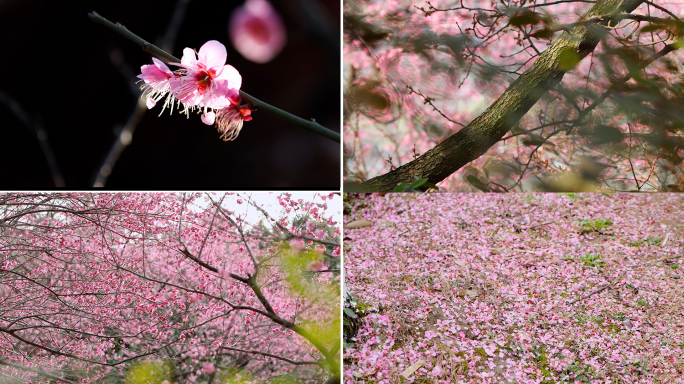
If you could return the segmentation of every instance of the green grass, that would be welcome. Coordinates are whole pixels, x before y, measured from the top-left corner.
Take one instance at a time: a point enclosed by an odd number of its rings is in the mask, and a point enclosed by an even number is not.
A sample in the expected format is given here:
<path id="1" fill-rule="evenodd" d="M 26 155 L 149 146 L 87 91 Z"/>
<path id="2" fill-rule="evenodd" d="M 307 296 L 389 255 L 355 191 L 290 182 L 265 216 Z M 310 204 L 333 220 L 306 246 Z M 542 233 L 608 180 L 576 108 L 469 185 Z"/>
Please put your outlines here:
<path id="1" fill-rule="evenodd" d="M 646 240 L 646 241 L 649 246 L 658 244 L 662 242 L 663 240 L 662 238 L 654 237 L 649 236 Z"/>
<path id="2" fill-rule="evenodd" d="M 592 221 L 580 221 L 579 226 L 580 224 L 580 229 L 579 234 L 585 234 L 597 231 L 597 232 L 610 226 L 614 223 L 609 219 L 597 219 Z"/>
<path id="3" fill-rule="evenodd" d="M 567 366 L 561 375 L 561 380 L 566 380 L 571 378 L 575 380 L 572 382 L 578 382 L 591 383 L 592 381 L 597 379 L 597 373 L 593 367 L 586 365 L 581 365 L 576 362 L 574 362 Z"/>
<path id="4" fill-rule="evenodd" d="M 597 267 L 599 268 L 605 265 L 605 261 L 601 260 L 601 256 L 596 254 L 587 253 L 586 255 L 582 256 L 579 257 L 579 260 L 589 267 Z"/>
<path id="5" fill-rule="evenodd" d="M 648 302 L 642 299 L 639 299 L 636 304 L 641 307 L 647 307 L 649 306 Z"/>
<path id="6" fill-rule="evenodd" d="M 586 324 L 588 321 L 596 323 L 601 326 L 605 320 L 604 319 L 591 316 L 583 315 L 577 315 L 575 316 L 574 316 L 578 323 L 582 324 Z"/>
<path id="7" fill-rule="evenodd" d="M 656 245 L 662 242 L 663 240 L 662 238 L 649 236 L 646 240 L 641 240 L 630 243 L 630 245 L 634 247 L 638 247 L 643 245 L 646 244 L 650 246 Z"/>
<path id="8" fill-rule="evenodd" d="M 621 322 L 625 320 L 625 316 L 623 313 L 619 312 L 618 312 L 614 314 L 611 314 L 611 316 L 613 319 Z"/>

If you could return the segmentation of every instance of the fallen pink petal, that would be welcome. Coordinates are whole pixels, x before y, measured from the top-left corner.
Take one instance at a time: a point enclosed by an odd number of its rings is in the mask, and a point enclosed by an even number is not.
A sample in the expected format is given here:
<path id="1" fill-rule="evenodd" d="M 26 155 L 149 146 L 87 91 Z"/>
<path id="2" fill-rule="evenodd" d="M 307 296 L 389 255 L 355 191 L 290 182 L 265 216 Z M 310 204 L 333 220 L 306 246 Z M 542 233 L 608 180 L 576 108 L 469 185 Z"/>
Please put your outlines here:
<path id="1" fill-rule="evenodd" d="M 682 291 L 683 217 L 684 196 L 677 194 L 493 194 L 405 194 L 354 195 L 346 199 L 345 223 L 364 218 L 374 222 L 372 226 L 345 230 L 345 335 L 344 369 L 345 383 L 580 383 L 679 383 L 684 375 L 684 296 Z M 408 368 L 418 361 L 426 362 L 414 372 Z M 518 223 L 522 218 L 527 223 L 522 228 Z M 402 379 L 407 370 L 414 373 Z M 347 317 L 350 310 L 357 318 Z"/>

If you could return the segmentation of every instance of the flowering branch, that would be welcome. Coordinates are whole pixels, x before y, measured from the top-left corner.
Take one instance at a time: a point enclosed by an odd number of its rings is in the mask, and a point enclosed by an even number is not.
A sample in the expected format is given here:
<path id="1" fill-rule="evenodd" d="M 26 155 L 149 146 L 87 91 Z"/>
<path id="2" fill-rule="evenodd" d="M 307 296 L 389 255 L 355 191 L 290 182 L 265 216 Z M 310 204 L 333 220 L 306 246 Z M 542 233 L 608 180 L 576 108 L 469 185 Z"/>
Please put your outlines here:
<path id="1" fill-rule="evenodd" d="M 327 291 L 309 297 L 298 290 L 292 290 L 286 281 L 280 284 L 276 281 L 291 270 L 263 264 L 257 278 L 244 246 L 249 246 L 257 260 L 280 250 L 281 240 L 273 234 L 268 244 L 256 238 L 241 220 L 229 214 L 244 236 L 213 205 L 201 206 L 201 211 L 188 212 L 188 205 L 202 195 L 104 194 L 93 195 L 29 194 L 0 194 L 0 244 L 3 251 L 0 257 L 0 294 L 5 310 L 0 318 L 0 347 L 11 364 L 54 370 L 64 368 L 69 380 L 87 382 L 122 374 L 134 360 L 171 361 L 176 365 L 176 376 L 202 363 L 202 373 L 186 380 L 192 383 L 212 381 L 212 373 L 226 361 L 221 346 L 271 354 L 277 358 L 256 358 L 250 365 L 251 373 L 266 377 L 282 367 L 288 375 L 313 383 L 316 377 L 340 378 L 339 338 L 336 334 L 338 314 L 326 310 L 335 306 L 334 294 L 339 295 L 338 284 L 332 278 L 320 277 L 320 285 L 311 286 L 312 292 L 320 287 Z M 207 349 L 196 358 L 185 353 L 196 346 Z M 34 377 L 28 370 L 17 373 L 10 368 L 9 373 L 18 377 Z M 288 367 L 287 361 L 312 363 Z M 7 370 L 0 358 L 0 370 Z M 319 221 L 322 214 L 311 213 Z M 236 273 L 224 270 L 228 266 Z"/>
<path id="2" fill-rule="evenodd" d="M 311 121 L 300 118 L 266 103 L 240 90 L 240 96 L 250 103 L 254 109 L 260 109 L 272 115 L 284 120 L 300 126 L 314 133 L 340 143 L 340 134 L 322 126 L 312 119 Z M 114 23 L 104 18 L 94 11 L 88 14 L 92 21 L 105 26 L 111 29 L 132 41 L 141 46 L 144 51 L 170 62 L 180 63 L 181 60 L 145 40 L 133 33 L 124 26 L 118 23 Z"/>
<path id="3" fill-rule="evenodd" d="M 15 368 L 21 370 L 32 372 L 45 377 L 61 382 L 69 384 L 76 384 L 76 382 L 71 380 L 54 375 L 41 369 L 25 367 L 20 365 L 16 364 L 0 359 L 0 365 L 4 365 Z"/>
<path id="4" fill-rule="evenodd" d="M 262 291 L 257 281 L 257 277 L 260 271 L 260 264 L 252 253 L 251 248 L 241 225 L 232 218 L 229 213 L 224 210 L 219 203 L 213 200 L 211 196 L 207 196 L 212 203 L 225 219 L 229 221 L 237 230 L 241 240 L 249 254 L 254 268 L 254 274 L 248 274 L 247 278 L 239 276 L 233 273 L 221 272 L 218 268 L 200 260 L 197 256 L 192 254 L 187 248 L 179 249 L 181 253 L 202 267 L 213 272 L 222 275 L 226 273 L 232 278 L 248 286 L 262 305 L 265 311 L 259 310 L 255 308 L 245 308 L 262 315 L 285 328 L 289 329 L 301 336 L 318 349 L 325 358 L 319 363 L 314 363 L 322 366 L 327 365 L 329 370 L 336 376 L 339 369 L 335 357 L 339 348 L 336 342 L 330 350 L 314 335 L 295 323 L 287 320 L 278 315 Z M 255 204 L 252 205 L 257 207 L 261 212 L 269 217 L 266 212 Z M 282 360 L 291 361 L 275 356 L 271 356 Z M 232 308 L 237 308 L 231 304 Z"/>

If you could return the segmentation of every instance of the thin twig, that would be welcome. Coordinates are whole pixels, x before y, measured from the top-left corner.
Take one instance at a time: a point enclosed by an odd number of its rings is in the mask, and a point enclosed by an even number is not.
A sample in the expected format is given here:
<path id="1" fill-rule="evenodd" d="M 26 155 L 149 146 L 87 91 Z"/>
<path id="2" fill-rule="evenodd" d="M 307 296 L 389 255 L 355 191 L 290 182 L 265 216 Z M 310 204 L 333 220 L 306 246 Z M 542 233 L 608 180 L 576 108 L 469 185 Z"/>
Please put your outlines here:
<path id="1" fill-rule="evenodd" d="M 135 131 L 147 108 L 144 99 L 139 98 L 133 112 L 126 123 L 117 134 L 117 138 L 113 144 L 99 169 L 92 187 L 99 188 L 104 187 L 113 169 L 121 154 L 125 149 L 132 142 L 132 138 Z"/>
<path id="2" fill-rule="evenodd" d="M 93 183 L 93 187 L 98 188 L 104 187 L 110 174 L 119 158 L 121 154 L 132 141 L 133 135 L 138 125 L 147 109 L 146 104 L 143 98 L 138 98 L 138 101 L 133 111 L 125 125 L 117 133 L 117 137 L 100 167 Z M 168 50 L 172 50 L 179 29 L 183 19 L 187 4 L 191 0 L 178 0 L 161 46 Z M 112 60 L 119 68 L 122 73 L 127 72 L 127 67 L 121 58 L 113 55 Z M 133 84 L 133 92 L 137 87 Z M 115 61 L 120 58 L 120 63 Z"/>
<path id="3" fill-rule="evenodd" d="M 519 231 L 520 231 L 532 229 L 542 226 L 549 225 L 547 224 L 551 224 L 554 222 L 546 222 L 548 223 L 538 224 L 533 226 L 527 227 L 518 227 L 515 223 L 514 226 Z"/>
<path id="4" fill-rule="evenodd" d="M 256 354 L 264 356 L 270 357 L 284 361 L 294 365 L 302 365 L 313 364 L 318 365 L 321 363 L 318 361 L 297 361 L 293 360 L 283 357 L 268 353 L 254 350 L 245 350 L 237 348 L 230 347 L 226 347 L 222 346 L 221 349 L 223 349 L 251 354 Z"/>
<path id="5" fill-rule="evenodd" d="M 600 293 L 616 284 L 616 283 L 622 279 L 626 273 L 626 271 L 625 271 L 617 278 L 610 283 L 605 285 L 598 289 L 582 297 L 572 301 L 567 304 L 569 305 L 573 305 L 578 302 L 584 300 L 593 295 L 596 294 Z"/>
<path id="6" fill-rule="evenodd" d="M 174 11 L 166 31 L 162 44 L 162 48 L 167 51 L 172 52 L 174 47 L 177 35 L 186 13 L 187 6 L 190 0 L 177 0 Z"/>
<path id="7" fill-rule="evenodd" d="M 677 255 L 679 256 L 675 256 L 665 257 L 654 261 L 654 262 L 647 265 L 645 266 L 653 266 L 661 262 L 678 259 L 684 257 L 684 255 Z"/>
<path id="8" fill-rule="evenodd" d="M 65 188 L 65 183 L 56 161 L 54 153 L 49 145 L 47 133 L 41 126 L 28 117 L 26 113 L 16 101 L 7 94 L 0 90 L 0 102 L 6 104 L 15 115 L 26 127 L 30 129 L 37 139 L 42 150 L 52 176 L 55 187 L 61 188 Z"/>

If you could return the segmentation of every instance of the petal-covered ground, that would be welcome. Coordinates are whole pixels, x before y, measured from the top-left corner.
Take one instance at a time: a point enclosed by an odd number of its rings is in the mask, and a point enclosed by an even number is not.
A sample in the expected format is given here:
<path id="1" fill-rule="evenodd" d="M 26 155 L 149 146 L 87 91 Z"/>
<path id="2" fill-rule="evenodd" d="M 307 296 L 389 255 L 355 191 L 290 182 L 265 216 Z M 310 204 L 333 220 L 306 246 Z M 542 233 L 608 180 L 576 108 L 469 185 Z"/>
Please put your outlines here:
<path id="1" fill-rule="evenodd" d="M 363 318 L 353 340 L 346 334 L 353 346 L 345 348 L 345 383 L 684 383 L 684 195 L 590 194 L 373 194 L 347 197 L 345 223 L 366 218 L 372 225 L 355 229 L 345 228 L 345 268 L 347 288 Z"/>

